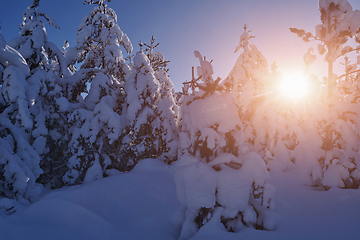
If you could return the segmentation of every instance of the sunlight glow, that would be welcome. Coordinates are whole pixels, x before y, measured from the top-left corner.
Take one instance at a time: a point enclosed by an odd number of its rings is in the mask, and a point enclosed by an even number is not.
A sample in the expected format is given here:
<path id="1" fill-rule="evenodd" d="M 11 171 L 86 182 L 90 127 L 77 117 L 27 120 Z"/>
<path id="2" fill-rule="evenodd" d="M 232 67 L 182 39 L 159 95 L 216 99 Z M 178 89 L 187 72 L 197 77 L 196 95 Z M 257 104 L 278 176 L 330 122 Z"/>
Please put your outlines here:
<path id="1" fill-rule="evenodd" d="M 294 72 L 290 72 L 288 73 L 284 73 L 282 78 L 280 82 L 279 89 L 281 93 L 281 95 L 288 99 L 297 100 L 307 97 L 310 92 L 310 87 L 309 80 L 307 76 L 303 74 Z"/>

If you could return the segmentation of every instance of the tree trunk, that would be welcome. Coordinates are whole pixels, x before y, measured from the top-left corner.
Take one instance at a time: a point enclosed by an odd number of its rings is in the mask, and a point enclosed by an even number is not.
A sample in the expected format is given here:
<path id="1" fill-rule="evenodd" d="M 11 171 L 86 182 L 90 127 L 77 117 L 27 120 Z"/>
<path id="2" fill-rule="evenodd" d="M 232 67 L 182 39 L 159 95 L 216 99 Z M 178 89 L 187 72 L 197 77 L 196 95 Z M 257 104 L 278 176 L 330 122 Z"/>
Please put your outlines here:
<path id="1" fill-rule="evenodd" d="M 333 79 L 333 64 L 332 62 L 328 62 L 328 97 L 330 98 L 332 96 L 333 92 L 334 85 L 333 81 L 332 77 Z"/>
<path id="2" fill-rule="evenodd" d="M 329 61 L 328 64 L 328 98 L 330 98 L 332 96 L 334 87 L 333 79 L 333 63 Z M 331 123 L 329 123 L 325 129 L 325 135 L 326 141 L 325 143 L 326 151 L 331 151 L 333 147 L 332 140 L 332 136 Z M 330 106 L 328 103 L 328 109 L 330 112 Z"/>

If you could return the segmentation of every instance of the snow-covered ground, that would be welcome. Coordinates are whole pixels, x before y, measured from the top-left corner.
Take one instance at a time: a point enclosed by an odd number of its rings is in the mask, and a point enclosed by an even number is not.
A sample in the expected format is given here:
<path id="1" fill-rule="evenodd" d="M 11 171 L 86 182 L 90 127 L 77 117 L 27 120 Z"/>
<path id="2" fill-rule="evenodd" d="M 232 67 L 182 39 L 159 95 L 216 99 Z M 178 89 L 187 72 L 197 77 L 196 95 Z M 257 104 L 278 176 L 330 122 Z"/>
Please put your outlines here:
<path id="1" fill-rule="evenodd" d="M 184 220 L 186 208 L 179 203 L 177 199 L 174 178 L 174 167 L 170 167 L 156 160 L 142 160 L 130 173 L 123 173 L 83 185 L 68 187 L 44 193 L 39 201 L 28 207 L 17 206 L 17 211 L 10 216 L 0 213 L 0 240 L 27 239 L 47 240 L 110 239 L 176 239 L 180 236 L 181 225 Z M 277 222 L 275 231 L 262 231 L 249 228 L 244 229 L 237 233 L 227 233 L 220 222 L 216 222 L 216 218 L 202 227 L 192 239 L 265 239 L 269 240 L 276 239 L 315 239 L 341 239 L 352 240 L 359 239 L 360 233 L 360 190 L 331 189 L 327 192 L 319 188 L 306 187 L 301 184 L 300 177 L 297 170 L 287 172 L 272 172 L 270 181 L 276 188 L 276 206 L 274 213 Z"/>

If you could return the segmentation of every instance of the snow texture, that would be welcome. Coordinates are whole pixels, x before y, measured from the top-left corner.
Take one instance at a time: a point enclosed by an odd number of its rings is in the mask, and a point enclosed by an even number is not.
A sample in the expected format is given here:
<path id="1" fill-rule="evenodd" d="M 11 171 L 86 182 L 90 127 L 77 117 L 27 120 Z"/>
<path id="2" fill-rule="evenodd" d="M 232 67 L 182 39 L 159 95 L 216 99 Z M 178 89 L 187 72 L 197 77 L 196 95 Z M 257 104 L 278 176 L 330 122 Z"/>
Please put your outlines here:
<path id="1" fill-rule="evenodd" d="M 213 221 L 220 221 L 227 230 L 237 232 L 248 226 L 270 230 L 274 229 L 275 221 L 270 211 L 274 207 L 273 198 L 273 187 L 266 183 L 268 173 L 264 159 L 257 153 L 248 151 L 244 141 L 243 125 L 238 113 L 237 98 L 230 92 L 224 92 L 216 91 L 218 83 L 212 79 L 212 68 L 210 63 L 202 59 L 201 54 L 195 50 L 195 56 L 201 61 L 198 69 L 202 86 L 198 85 L 199 90 L 193 89 L 191 94 L 183 96 L 180 108 L 180 157 L 176 164 L 175 181 L 179 201 L 187 207 L 186 218 L 182 227 L 180 239 L 188 239 L 195 235 L 198 230 L 204 228 Z"/>
<path id="2" fill-rule="evenodd" d="M 140 161 L 132 172 L 122 174 L 75 187 L 67 187 L 54 191 L 44 193 L 38 202 L 28 206 L 4 198 L 0 200 L 0 223 L 1 237 L 9 240 L 18 239 L 33 239 L 46 240 L 50 235 L 54 239 L 104 239 L 109 240 L 122 238 L 127 239 L 179 239 L 181 227 L 187 211 L 177 199 L 173 177 L 173 169 L 160 161 L 152 159 Z M 220 220 L 220 216 L 223 210 L 220 208 L 214 213 L 214 217 L 195 234 L 191 239 L 207 239 L 211 240 L 224 239 L 267 239 L 271 240 L 280 239 L 348 239 L 355 240 L 359 234 L 357 216 L 359 209 L 358 201 L 360 197 L 358 190 L 352 189 L 343 190 L 337 189 L 322 191 L 318 188 L 303 187 L 298 171 L 272 173 L 269 182 L 277 188 L 277 206 L 273 213 L 277 223 L 275 231 L 259 231 L 252 228 L 245 228 L 236 233 L 227 232 Z M 326 213 L 328 209 L 332 209 L 331 217 Z M 250 219 L 252 214 L 247 214 Z"/>

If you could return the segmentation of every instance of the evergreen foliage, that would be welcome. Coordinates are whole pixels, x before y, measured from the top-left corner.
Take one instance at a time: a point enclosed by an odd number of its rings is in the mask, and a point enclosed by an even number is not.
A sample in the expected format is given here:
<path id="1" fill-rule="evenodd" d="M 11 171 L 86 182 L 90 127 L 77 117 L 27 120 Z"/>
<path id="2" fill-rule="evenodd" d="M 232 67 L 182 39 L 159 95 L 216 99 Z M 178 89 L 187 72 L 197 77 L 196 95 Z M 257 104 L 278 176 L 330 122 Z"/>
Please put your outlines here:
<path id="1" fill-rule="evenodd" d="M 325 54 L 325 60 L 328 64 L 328 75 L 326 83 L 328 96 L 324 102 L 326 106 L 319 106 L 311 111 L 322 111 L 323 113 L 320 118 L 309 120 L 318 127 L 310 129 L 303 125 L 304 132 L 311 133 L 301 141 L 309 141 L 309 137 L 317 139 L 316 148 L 306 157 L 300 154 L 295 157 L 300 159 L 311 159 L 302 169 L 306 184 L 315 185 L 321 185 L 327 188 L 333 187 L 350 188 L 358 188 L 360 179 L 359 169 L 360 169 L 358 152 L 359 148 L 359 137 L 357 130 L 359 125 L 358 116 L 358 103 L 357 98 L 352 94 L 357 94 L 357 80 L 359 75 L 359 71 L 356 64 L 351 64 L 348 57 L 350 53 L 358 52 L 360 48 L 360 42 L 359 33 L 360 31 L 359 10 L 353 10 L 350 4 L 346 0 L 340 1 L 331 1 L 319 0 L 319 6 L 321 23 L 315 27 L 315 35 L 302 29 L 290 28 L 290 31 L 296 34 L 306 42 L 313 40 L 318 41 L 318 51 L 320 55 Z M 333 73 L 333 65 L 340 57 L 344 57 L 345 73 L 339 77 Z M 356 47 L 352 47 L 347 41 L 354 37 Z"/>
<path id="2" fill-rule="evenodd" d="M 28 106 L 33 124 L 30 133 L 29 142 L 35 150 L 41 157 L 40 165 L 44 172 L 38 180 L 47 186 L 53 188 L 61 186 L 61 177 L 66 170 L 66 165 L 65 152 L 67 145 L 67 140 L 65 136 L 68 110 L 66 106 L 67 102 L 63 95 L 63 88 L 60 84 L 61 78 L 69 76 L 69 72 L 62 52 L 51 42 L 47 41 L 47 35 L 43 20 L 44 19 L 52 26 L 59 28 L 56 22 L 48 14 L 39 12 L 39 1 L 35 1 L 28 7 L 24 13 L 23 21 L 20 27 L 19 37 L 10 40 L 9 44 L 19 51 L 25 59 L 30 68 L 31 74 L 27 79 L 28 88 L 26 92 L 29 105 Z"/>
<path id="3" fill-rule="evenodd" d="M 122 141 L 118 157 L 121 171 L 126 171 L 131 170 L 139 160 L 146 158 L 155 158 L 159 155 L 157 151 L 159 142 L 157 141 L 156 128 L 157 120 L 155 112 L 156 102 L 159 96 L 160 85 L 158 81 L 154 76 L 154 72 L 146 55 L 141 51 L 137 52 L 133 60 L 133 73 L 127 80 L 125 88 L 127 95 L 126 101 L 127 103 L 127 119 L 129 123 L 126 133 Z"/>
<path id="4" fill-rule="evenodd" d="M 177 158 L 178 138 L 178 132 L 177 128 L 179 111 L 178 106 L 176 103 L 174 86 L 168 74 L 169 69 L 167 67 L 168 62 L 160 51 L 155 51 L 155 49 L 160 43 L 155 44 L 155 39 L 153 35 L 150 45 L 144 44 L 146 46 L 145 53 L 147 56 L 154 71 L 154 75 L 159 83 L 160 90 L 156 105 L 156 114 L 158 121 L 156 128 L 157 136 L 159 139 L 158 154 L 166 162 L 170 163 Z"/>
<path id="5" fill-rule="evenodd" d="M 238 114 L 237 98 L 229 92 L 221 92 L 222 88 L 219 83 L 219 79 L 213 80 L 212 76 L 213 70 L 211 64 L 196 50 L 194 55 L 201 61 L 198 69 L 198 79 L 194 79 L 189 83 L 194 84 L 191 93 L 183 96 L 182 103 L 180 107 L 180 153 L 177 170 L 175 174 L 175 180 L 177 187 L 177 192 L 180 202 L 187 206 L 186 220 L 183 224 L 180 239 L 187 239 L 192 237 L 196 232 L 200 228 L 213 218 L 218 218 L 223 224 L 227 230 L 231 232 L 238 231 L 246 226 L 252 226 L 259 229 L 273 229 L 274 220 L 269 210 L 273 208 L 273 188 L 266 181 L 268 174 L 264 160 L 256 152 L 249 152 L 244 142 L 243 124 Z M 231 86 L 236 84 L 232 81 Z"/>
<path id="6" fill-rule="evenodd" d="M 80 70 L 73 75 L 70 91 L 71 100 L 76 106 L 73 113 L 70 117 L 71 127 L 70 140 L 68 153 L 70 157 L 68 164 L 69 170 L 64 177 L 64 182 L 70 184 L 93 181 L 107 175 L 107 170 L 117 158 L 115 155 L 123 130 L 126 126 L 126 121 L 123 120 L 125 99 L 124 85 L 127 77 L 130 73 L 130 67 L 125 63 L 120 46 L 121 46 L 130 54 L 133 48 L 130 41 L 117 24 L 117 14 L 105 4 L 105 1 L 85 1 L 85 4 L 98 4 L 91 13 L 84 18 L 78 29 L 76 47 L 67 49 L 66 58 L 70 65 L 77 63 L 81 64 Z M 87 94 L 83 100 L 82 94 Z"/>
<path id="7" fill-rule="evenodd" d="M 14 49 L 6 43 L 0 31 L 0 75 L 1 83 L 0 87 L 1 91 L 0 110 L 0 150 L 2 153 L 0 156 L 0 198 L 5 197 L 15 199 L 19 201 L 26 200 L 34 201 L 42 191 L 35 182 L 42 172 L 40 165 L 40 156 L 32 147 L 29 143 L 29 133 L 33 125 L 33 120 L 30 114 L 26 93 L 29 87 L 26 79 L 30 74 L 29 68 L 23 57 Z"/>
<path id="8" fill-rule="evenodd" d="M 94 9 L 83 20 L 78 28 L 75 47 L 66 42 L 61 50 L 48 40 L 44 22 L 58 29 L 57 23 L 47 14 L 39 11 L 39 0 L 35 0 L 24 12 L 19 35 L 7 43 L 0 32 L 0 198 L 9 198 L 2 202 L 9 207 L 6 211 L 11 214 L 14 201 L 25 205 L 37 200 L 43 186 L 52 189 L 68 185 L 86 183 L 115 174 L 132 170 L 139 161 L 148 158 L 158 158 L 174 167 L 178 200 L 188 208 L 179 239 L 189 239 L 202 227 L 213 219 L 223 224 L 227 231 L 236 232 L 246 227 L 273 230 L 275 222 L 271 212 L 274 207 L 274 189 L 267 181 L 271 170 L 285 171 L 296 166 L 300 169 L 304 184 L 323 187 L 360 188 L 359 130 L 360 56 L 356 64 L 351 62 L 349 56 L 360 52 L 360 11 L 352 9 L 347 0 L 319 0 L 320 22 L 315 28 L 315 34 L 296 28 L 289 28 L 306 42 L 318 41 L 317 51 L 328 62 L 327 96 L 320 92 L 318 80 L 308 69 L 316 59 L 311 47 L 303 58 L 316 95 L 304 101 L 288 104 L 279 93 L 277 86 L 282 77 L 274 62 L 269 71 L 267 60 L 251 41 L 254 37 L 245 24 L 236 52 L 241 54 L 226 80 L 214 79 L 212 64 L 196 50 L 193 55 L 200 60 L 196 77 L 185 83 L 181 93 L 176 93 L 169 76 L 168 62 L 162 53 L 155 50 L 159 45 L 153 36 L 149 44 L 140 43 L 140 49 L 132 59 L 133 46 L 117 24 L 117 15 L 107 4 L 111 0 L 85 0 L 84 4 L 95 5 Z M 337 76 L 333 73 L 333 65 L 344 56 L 344 74 Z M 125 58 L 122 49 L 128 54 Z"/>

